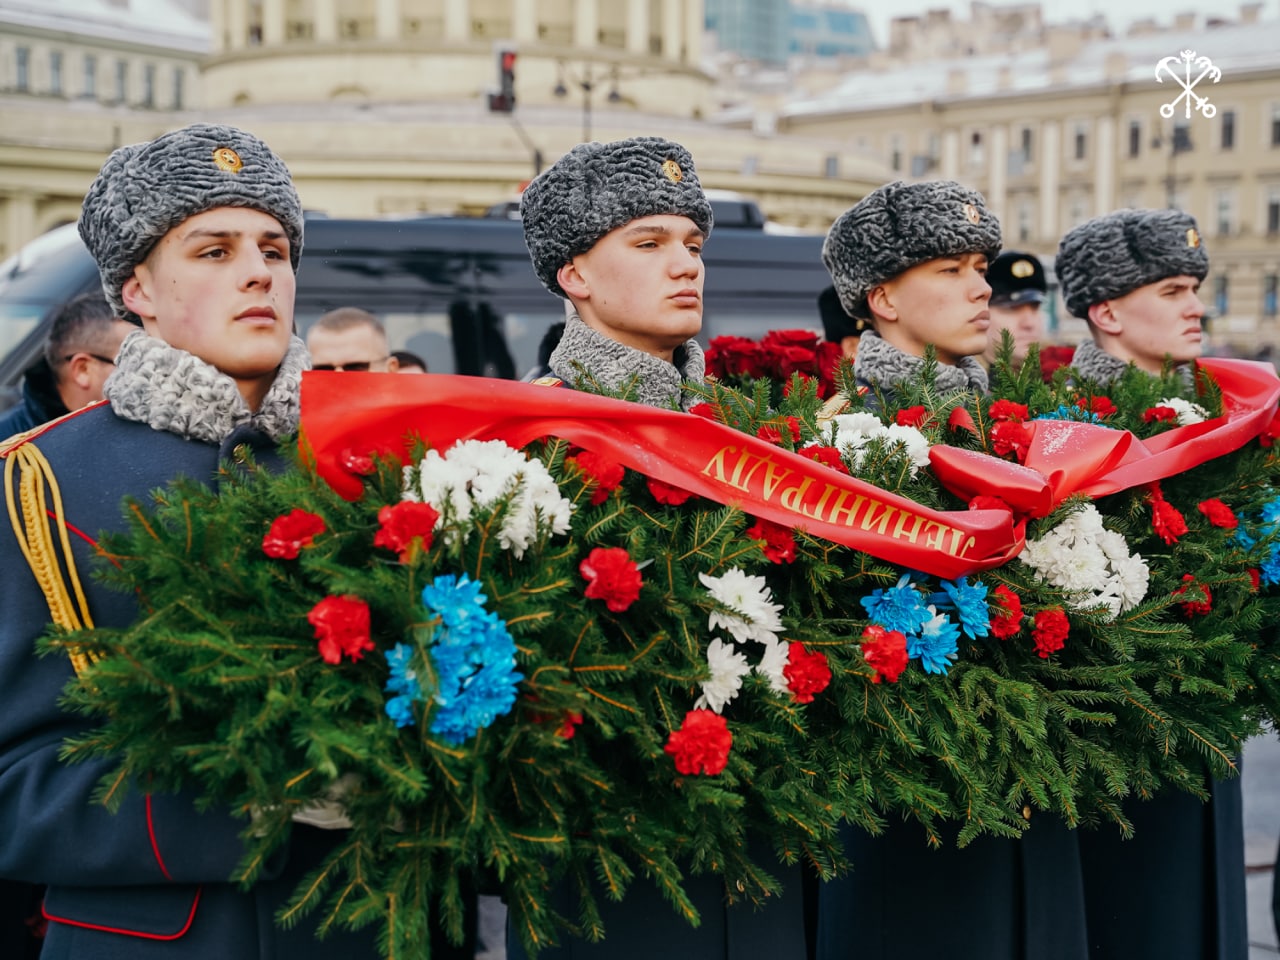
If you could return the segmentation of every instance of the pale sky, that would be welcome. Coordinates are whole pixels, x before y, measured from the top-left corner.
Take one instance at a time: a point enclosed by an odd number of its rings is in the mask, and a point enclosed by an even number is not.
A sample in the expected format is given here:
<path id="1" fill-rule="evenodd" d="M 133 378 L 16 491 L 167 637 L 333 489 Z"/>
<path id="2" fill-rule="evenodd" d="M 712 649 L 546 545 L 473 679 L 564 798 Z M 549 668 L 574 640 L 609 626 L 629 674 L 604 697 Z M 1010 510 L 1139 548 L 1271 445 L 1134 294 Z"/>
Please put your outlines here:
<path id="1" fill-rule="evenodd" d="M 1240 3 L 1233 0 L 1040 0 L 1046 22 L 1061 22 L 1072 19 L 1087 19 L 1098 12 L 1105 15 L 1113 31 L 1121 36 L 1131 21 L 1153 16 L 1161 25 L 1172 25 L 1174 15 L 1179 12 L 1196 12 L 1202 25 L 1207 17 L 1238 18 Z M 953 17 L 969 18 L 969 0 L 843 0 L 845 5 L 860 9 L 868 15 L 877 43 L 887 44 L 889 20 L 895 16 L 921 15 L 930 9 L 951 8 Z M 1280 0 L 1264 0 L 1261 19 L 1274 20 L 1280 13 Z M 1006 0 L 987 0 L 994 6 L 1012 5 Z"/>

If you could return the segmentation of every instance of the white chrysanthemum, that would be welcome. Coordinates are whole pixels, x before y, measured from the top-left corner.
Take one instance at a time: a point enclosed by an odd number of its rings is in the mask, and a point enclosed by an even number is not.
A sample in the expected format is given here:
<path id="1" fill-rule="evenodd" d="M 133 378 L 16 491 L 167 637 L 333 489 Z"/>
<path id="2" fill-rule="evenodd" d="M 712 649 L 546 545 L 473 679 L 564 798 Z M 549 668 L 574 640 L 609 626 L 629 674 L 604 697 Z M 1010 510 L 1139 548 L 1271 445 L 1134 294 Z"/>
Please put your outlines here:
<path id="1" fill-rule="evenodd" d="M 695 708 L 708 708 L 719 714 L 725 705 L 735 699 L 740 690 L 743 678 L 751 669 L 746 657 L 734 645 L 717 638 L 711 641 L 707 649 L 707 658 L 711 677 L 701 685 L 702 694 L 694 704 Z"/>
<path id="2" fill-rule="evenodd" d="M 928 466 L 930 461 L 929 455 L 930 445 L 924 434 L 914 426 L 895 424 L 883 428 L 886 445 L 901 444 L 903 450 L 910 460 L 912 465 L 910 472 L 913 478 L 920 468 Z"/>
<path id="3" fill-rule="evenodd" d="M 404 499 L 429 503 L 442 514 L 437 525 L 451 535 L 451 524 L 466 525 L 476 511 L 491 509 L 510 495 L 499 533 L 499 544 L 520 558 L 542 529 L 560 535 L 568 531 L 573 504 L 562 494 L 542 462 L 529 457 L 501 441 L 466 440 L 454 445 L 443 455 L 431 449 L 417 466 L 405 468 Z"/>
<path id="4" fill-rule="evenodd" d="M 712 598 L 735 613 L 713 611 L 709 619 L 709 629 L 724 627 L 739 643 L 754 640 L 766 643 L 776 639 L 776 635 L 782 628 L 780 616 L 781 605 L 772 603 L 771 593 L 763 577 L 746 575 L 740 568 L 733 568 L 718 578 L 700 572 L 699 577 Z"/>
<path id="5" fill-rule="evenodd" d="M 1029 541 L 1019 559 L 1034 570 L 1041 579 L 1072 594 L 1067 603 L 1076 611 L 1104 607 L 1110 619 L 1140 603 L 1146 594 L 1149 582 L 1149 569 L 1144 559 L 1129 552 L 1128 544 L 1121 535 L 1104 527 L 1101 514 L 1089 503 L 1037 540 Z"/>
<path id="6" fill-rule="evenodd" d="M 756 672 L 767 678 L 772 689 L 782 695 L 790 692 L 784 671 L 789 659 L 789 645 L 779 640 L 773 640 L 764 643 L 764 653 L 755 668 Z"/>
<path id="7" fill-rule="evenodd" d="M 1158 406 L 1166 406 L 1175 410 L 1177 414 L 1177 422 L 1183 426 L 1202 422 L 1208 418 L 1208 411 L 1196 403 L 1180 398 L 1175 397 L 1160 400 Z"/>

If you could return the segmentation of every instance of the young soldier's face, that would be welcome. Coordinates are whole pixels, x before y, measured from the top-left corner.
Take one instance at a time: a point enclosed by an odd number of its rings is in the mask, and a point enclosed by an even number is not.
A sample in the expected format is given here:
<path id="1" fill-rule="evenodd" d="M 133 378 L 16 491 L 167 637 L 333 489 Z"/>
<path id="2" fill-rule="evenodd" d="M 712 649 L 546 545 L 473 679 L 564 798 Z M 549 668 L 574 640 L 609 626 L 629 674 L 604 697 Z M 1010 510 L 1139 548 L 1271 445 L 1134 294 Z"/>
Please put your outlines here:
<path id="1" fill-rule="evenodd" d="M 561 268 L 558 280 L 587 325 L 618 342 L 670 361 L 676 348 L 701 330 L 704 269 L 702 258 L 703 232 L 687 216 L 655 215 L 637 219 L 604 235 L 591 249 Z"/>
<path id="2" fill-rule="evenodd" d="M 963 357 L 982 354 L 987 347 L 990 316 L 988 305 L 991 289 L 985 279 L 988 258 L 982 254 L 965 254 L 959 256 L 934 259 L 910 268 L 872 291 L 867 301 L 876 315 L 876 331 L 883 339 L 909 355 L 923 357 L 927 344 L 934 344 L 938 362 L 954 365 Z"/>
<path id="3" fill-rule="evenodd" d="M 1001 346 L 1003 330 L 1009 330 L 1014 342 L 1012 361 L 1014 366 L 1020 366 L 1025 359 L 1031 345 L 1040 341 L 1043 337 L 1044 319 L 1040 303 L 1030 302 L 1014 305 L 999 306 L 994 304 L 989 305 L 990 321 L 986 354 L 988 361 L 993 362 Z"/>
<path id="4" fill-rule="evenodd" d="M 295 288 L 288 237 L 275 217 L 250 208 L 220 207 L 191 217 L 167 232 L 121 290 L 127 307 L 140 317 L 147 333 L 193 354 L 233 378 L 251 408 L 255 410 L 273 381 L 277 369 L 287 351 L 292 331 Z"/>
<path id="5" fill-rule="evenodd" d="M 1093 306 L 1089 315 L 1096 329 L 1104 335 L 1101 345 L 1108 352 L 1124 360 L 1133 362 L 1141 369 L 1154 374 L 1160 373 L 1166 354 L 1176 363 L 1190 361 L 1200 356 L 1202 345 L 1201 319 L 1206 309 L 1198 296 L 1200 281 L 1191 276 L 1176 276 L 1140 287 L 1121 297 Z"/>

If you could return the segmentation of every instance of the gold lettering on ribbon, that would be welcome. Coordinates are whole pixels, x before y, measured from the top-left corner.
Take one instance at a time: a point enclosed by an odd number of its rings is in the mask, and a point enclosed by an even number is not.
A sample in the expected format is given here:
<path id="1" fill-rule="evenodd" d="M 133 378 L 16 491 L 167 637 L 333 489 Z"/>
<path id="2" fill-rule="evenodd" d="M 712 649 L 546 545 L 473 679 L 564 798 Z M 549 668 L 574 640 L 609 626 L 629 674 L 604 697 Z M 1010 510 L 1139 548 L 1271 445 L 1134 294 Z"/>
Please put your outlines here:
<path id="1" fill-rule="evenodd" d="M 775 504 L 790 513 L 826 524 L 856 527 L 880 537 L 924 546 L 952 556 L 964 557 L 976 544 L 976 538 L 963 530 L 914 512 L 900 505 L 895 505 L 825 482 L 817 486 L 818 477 L 802 475 L 788 483 L 797 470 L 783 466 L 767 455 L 758 454 L 739 446 L 723 446 L 711 457 L 701 471 L 703 475 L 754 497 L 765 504 Z M 815 464 L 814 470 L 825 472 L 825 468 Z"/>

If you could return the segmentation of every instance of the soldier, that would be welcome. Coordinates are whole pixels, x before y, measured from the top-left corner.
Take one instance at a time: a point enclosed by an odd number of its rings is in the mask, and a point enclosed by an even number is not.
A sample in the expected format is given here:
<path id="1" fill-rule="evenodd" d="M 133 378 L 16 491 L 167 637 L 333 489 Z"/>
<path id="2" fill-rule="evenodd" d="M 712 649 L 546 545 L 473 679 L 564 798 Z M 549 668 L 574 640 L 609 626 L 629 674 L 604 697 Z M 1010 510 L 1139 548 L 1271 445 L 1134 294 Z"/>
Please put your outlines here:
<path id="1" fill-rule="evenodd" d="M 180 475 L 213 483 L 221 463 L 251 449 L 264 464 L 298 427 L 300 377 L 308 362 L 305 346 L 292 335 L 295 281 L 303 237 L 303 211 L 286 166 L 262 141 L 234 127 L 197 124 L 112 152 L 85 197 L 79 232 L 99 265 L 105 295 L 117 315 L 138 325 L 122 344 L 102 403 L 56 422 L 4 451 L 25 478 L 45 483 L 65 511 L 65 522 L 28 514 L 23 536 L 33 542 L 67 540 L 88 601 L 77 616 L 103 627 L 124 627 L 137 616 L 137 602 L 88 576 L 94 538 L 103 529 L 123 529 L 122 501 L 127 494 L 142 499 Z M 274 924 L 274 913 L 334 844 L 334 833 L 301 824 L 255 886 L 246 892 L 230 881 L 245 851 L 238 836 L 247 823 L 225 811 L 198 812 L 190 794 L 148 794 L 146 783 L 133 784 L 116 815 L 92 800 L 100 779 L 115 766 L 109 758 L 69 765 L 58 759 L 63 742 L 84 732 L 87 721 L 60 708 L 61 689 L 84 664 L 71 657 L 35 657 L 35 641 L 54 622 L 67 627 L 55 556 L 33 573 L 15 530 L 5 523 L 0 530 L 0 821 L 0 877 L 47 884 L 45 960 L 147 960 L 372 958 L 377 955 L 371 932 L 337 933 L 319 942 L 307 921 L 287 931 Z M 12 511 L 21 479 L 5 485 Z"/>
<path id="2" fill-rule="evenodd" d="M 647 405 L 689 408 L 698 398 L 681 391 L 682 383 L 702 383 L 705 369 L 702 350 L 694 339 L 702 327 L 704 268 L 700 253 L 714 221 L 688 152 L 678 144 L 652 136 L 612 142 L 579 144 L 531 183 L 522 196 L 521 209 L 525 237 L 538 278 L 552 292 L 573 304 L 563 333 L 547 364 L 554 378 L 571 385 L 596 385 Z"/>
<path id="3" fill-rule="evenodd" d="M 992 290 L 989 302 L 991 325 L 988 331 L 989 342 L 982 358 L 988 367 L 994 362 L 1002 341 L 1002 331 L 1007 329 L 1013 338 L 1014 345 L 1011 362 L 1014 369 L 1020 368 L 1032 344 L 1039 343 L 1044 333 L 1044 316 L 1041 308 L 1048 292 L 1043 265 L 1033 254 L 1015 251 L 1004 251 L 989 263 L 986 279 Z"/>
<path id="4" fill-rule="evenodd" d="M 842 837 L 853 868 L 849 874 L 821 885 L 818 902 L 817 960 L 1027 960 L 1086 960 L 1078 859 L 1074 835 L 1059 819 L 1028 809 L 1029 827 L 1019 840 L 982 836 L 959 849 L 953 831 L 940 849 L 929 849 L 925 829 L 913 821 L 892 818 L 877 838 L 858 828 L 845 827 Z M 823 257 L 846 312 L 871 324 L 859 340 L 854 368 L 860 384 L 888 396 L 920 377 L 927 345 L 933 345 L 938 362 L 936 383 L 939 391 L 985 392 L 988 378 L 977 358 L 987 347 L 989 326 L 987 268 L 1001 247 L 1000 225 L 979 194 L 949 180 L 914 183 L 894 182 L 872 192 L 834 222 L 824 244 Z"/>
<path id="5" fill-rule="evenodd" d="M 1248 954 L 1241 785 L 1239 778 L 1213 782 L 1209 803 L 1173 788 L 1148 801 L 1129 800 L 1123 808 L 1135 827 L 1132 839 L 1123 841 L 1116 831 L 1080 831 L 1080 844 L 1091 955 L 1096 958 L 1151 956 L 1234 960 Z M 1155 376 L 1167 363 L 1187 364 L 1200 355 L 1202 303 L 1196 294 L 1210 266 L 1194 217 L 1180 211 L 1125 209 L 1088 221 L 1064 235 L 1055 262 L 1066 305 L 1072 314 L 1088 321 L 1093 338 L 1078 347 L 1072 364 L 1082 377 L 1104 387 L 1133 366 Z"/>
<path id="6" fill-rule="evenodd" d="M 1078 346 L 1071 363 L 1084 378 L 1104 385 L 1120 376 L 1129 365 L 1158 376 L 1167 360 L 1176 365 L 1187 364 L 1201 355 L 1203 305 L 1197 294 L 1208 269 L 1208 257 L 1194 217 L 1176 210 L 1145 210 L 1125 209 L 1088 221 L 1068 232 L 1061 241 L 1055 265 L 1068 311 L 1087 322 L 1092 338 Z"/>
<path id="7" fill-rule="evenodd" d="M 686 409 L 698 401 L 682 387 L 704 381 L 704 354 L 694 338 L 701 328 L 704 269 L 701 252 L 714 220 L 689 154 L 681 145 L 660 138 L 642 137 L 614 142 L 580 144 L 530 184 L 521 205 L 525 237 L 537 275 L 550 291 L 570 301 L 574 308 L 549 359 L 551 376 L 535 382 L 615 391 L 651 406 Z M 702 918 L 696 929 L 676 914 L 660 892 L 639 871 L 621 904 L 598 893 L 607 939 L 597 944 L 569 937 L 539 955 L 544 960 L 785 960 L 806 960 L 801 870 L 775 867 L 785 886 L 783 894 L 761 912 L 746 906 L 724 907 L 723 878 L 712 874 L 686 875 L 686 887 Z M 576 916 L 573 890 L 563 884 L 551 892 L 552 906 L 563 915 Z M 508 956 L 523 960 L 525 951 L 513 932 L 508 937 Z"/>

